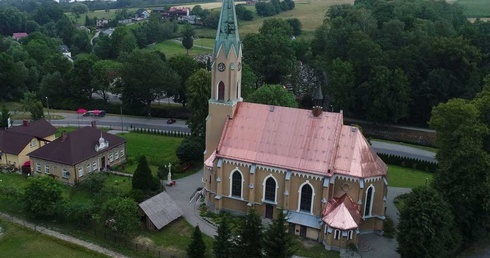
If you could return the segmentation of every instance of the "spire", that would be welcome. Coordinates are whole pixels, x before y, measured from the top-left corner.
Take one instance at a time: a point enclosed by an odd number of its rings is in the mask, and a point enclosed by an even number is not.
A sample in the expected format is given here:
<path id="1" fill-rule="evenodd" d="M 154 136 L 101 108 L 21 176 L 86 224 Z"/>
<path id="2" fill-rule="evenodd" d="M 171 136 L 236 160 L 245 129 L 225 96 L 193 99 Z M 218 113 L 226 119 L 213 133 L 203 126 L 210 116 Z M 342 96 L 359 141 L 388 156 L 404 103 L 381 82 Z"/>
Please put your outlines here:
<path id="1" fill-rule="evenodd" d="M 317 106 L 321 106 L 321 105 L 323 101 L 323 96 L 321 86 L 322 85 L 318 85 L 315 91 L 313 99 L 314 100 L 314 104 Z"/>
<path id="2" fill-rule="evenodd" d="M 241 44 L 239 37 L 238 30 L 238 25 L 236 16 L 234 0 L 223 0 L 221 12 L 218 26 L 217 35 L 215 40 L 214 53 L 214 57 L 216 57 L 220 48 L 223 48 L 227 57 L 232 47 L 234 47 L 237 54 L 239 53 Z"/>

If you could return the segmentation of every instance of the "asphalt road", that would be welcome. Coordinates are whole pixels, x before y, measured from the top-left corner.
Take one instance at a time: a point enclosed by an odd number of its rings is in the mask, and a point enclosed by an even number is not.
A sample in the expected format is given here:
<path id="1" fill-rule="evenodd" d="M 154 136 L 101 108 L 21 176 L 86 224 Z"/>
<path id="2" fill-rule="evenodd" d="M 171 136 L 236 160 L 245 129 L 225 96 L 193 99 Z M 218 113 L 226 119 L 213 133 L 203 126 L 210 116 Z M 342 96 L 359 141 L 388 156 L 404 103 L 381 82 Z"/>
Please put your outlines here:
<path id="1" fill-rule="evenodd" d="M 380 142 L 372 140 L 371 143 L 373 148 L 377 153 L 381 153 L 401 156 L 413 158 L 437 163 L 435 156 L 436 153 L 434 152 L 423 150 L 416 148 L 411 147 L 397 144 L 393 143 Z"/>

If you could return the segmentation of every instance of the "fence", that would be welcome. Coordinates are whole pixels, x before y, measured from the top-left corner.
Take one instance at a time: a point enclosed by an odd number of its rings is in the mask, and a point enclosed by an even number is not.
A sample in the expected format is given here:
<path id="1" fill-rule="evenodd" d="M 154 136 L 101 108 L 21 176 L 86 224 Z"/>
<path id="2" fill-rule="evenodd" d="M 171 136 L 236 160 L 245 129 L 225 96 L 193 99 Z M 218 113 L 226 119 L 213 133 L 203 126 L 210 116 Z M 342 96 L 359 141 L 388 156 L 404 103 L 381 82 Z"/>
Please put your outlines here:
<path id="1" fill-rule="evenodd" d="M 159 135 L 169 136 L 178 137 L 186 137 L 191 135 L 191 133 L 190 132 L 174 131 L 164 130 L 148 128 L 135 127 L 131 127 L 130 130 L 133 132 L 150 134 Z"/>
<path id="2" fill-rule="evenodd" d="M 87 242 L 78 238 L 67 235 L 46 227 L 38 225 L 20 218 L 3 213 L 0 212 L 0 217 L 8 221 L 31 229 L 46 235 L 49 235 L 56 238 L 82 246 L 88 249 L 103 253 L 112 256 L 118 256 L 116 252 L 93 243 Z M 134 242 L 127 239 L 126 237 L 105 232 L 94 229 L 91 233 L 85 231 L 86 234 L 91 234 L 97 238 L 103 238 L 111 243 L 121 247 L 123 246 L 138 252 L 140 254 L 144 254 L 149 257 L 170 258 L 179 257 L 174 254 L 172 254 L 158 247 L 151 244 L 143 244 Z M 113 245 L 112 249 L 117 250 Z"/>

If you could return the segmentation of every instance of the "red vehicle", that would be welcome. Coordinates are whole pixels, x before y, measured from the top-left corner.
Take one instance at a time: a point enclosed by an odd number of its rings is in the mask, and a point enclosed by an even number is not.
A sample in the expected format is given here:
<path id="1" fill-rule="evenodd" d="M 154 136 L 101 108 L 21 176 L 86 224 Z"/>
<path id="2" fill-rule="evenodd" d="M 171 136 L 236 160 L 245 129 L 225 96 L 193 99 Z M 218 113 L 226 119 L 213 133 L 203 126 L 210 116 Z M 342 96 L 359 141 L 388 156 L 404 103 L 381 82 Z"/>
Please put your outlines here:
<path id="1" fill-rule="evenodd" d="M 85 116 L 100 117 L 104 117 L 106 113 L 105 112 L 104 110 L 90 110 L 86 112 L 82 115 Z"/>
<path id="2" fill-rule="evenodd" d="M 176 120 L 172 118 L 168 118 L 167 123 L 168 124 L 172 124 L 176 122 Z"/>

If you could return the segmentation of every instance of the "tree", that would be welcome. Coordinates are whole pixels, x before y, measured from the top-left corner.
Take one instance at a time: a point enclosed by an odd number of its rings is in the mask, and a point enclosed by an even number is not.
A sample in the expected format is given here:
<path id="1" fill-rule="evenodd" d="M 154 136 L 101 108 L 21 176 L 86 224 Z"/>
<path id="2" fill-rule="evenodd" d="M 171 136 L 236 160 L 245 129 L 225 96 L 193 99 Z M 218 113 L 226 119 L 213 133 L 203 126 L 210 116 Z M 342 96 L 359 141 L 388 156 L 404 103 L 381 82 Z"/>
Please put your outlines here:
<path id="1" fill-rule="evenodd" d="M 167 96 L 174 96 L 174 101 L 182 104 L 185 109 L 187 103 L 189 94 L 188 85 L 188 80 L 199 68 L 198 63 L 191 57 L 187 55 L 178 55 L 169 59 L 168 62 L 169 66 L 181 77 L 180 83 L 180 87 L 175 87 L 172 92 L 168 92 Z M 210 83 L 206 86 L 209 88 Z"/>
<path id="2" fill-rule="evenodd" d="M 249 95 L 247 99 L 248 102 L 272 105 L 290 107 L 297 107 L 298 105 L 294 95 L 282 86 L 280 85 L 268 85 L 266 84 L 261 87 Z"/>
<path id="3" fill-rule="evenodd" d="M 21 12 L 16 8 L 12 6 L 8 6 L 0 8 L 0 35 L 7 35 L 11 36 L 12 33 L 19 32 L 23 31 L 23 27 L 27 19 L 25 13 Z"/>
<path id="4" fill-rule="evenodd" d="M 37 99 L 36 94 L 36 93 L 28 91 L 24 93 L 24 97 L 21 101 L 24 111 L 27 111 L 31 113 L 31 119 L 33 120 L 37 120 L 44 117 L 43 108 L 41 101 Z"/>
<path id="5" fill-rule="evenodd" d="M 282 19 L 267 19 L 260 29 L 258 34 L 253 33 L 247 34 L 243 42 L 245 51 L 243 55 L 245 63 L 249 64 L 253 71 L 266 83 L 274 84 L 285 83 L 288 79 L 295 69 L 296 63 L 295 50 L 291 39 L 292 29 L 288 22 Z"/>
<path id="6" fill-rule="evenodd" d="M 80 3 L 73 3 L 71 9 L 72 13 L 74 13 L 77 19 L 78 18 L 79 18 L 81 14 L 87 13 L 89 10 L 89 9 L 86 4 Z"/>
<path id="7" fill-rule="evenodd" d="M 6 106 L 5 104 L 2 104 L 0 108 L 1 108 L 0 113 L 0 128 L 6 128 L 10 126 L 8 122 L 10 115 L 9 111 Z"/>
<path id="8" fill-rule="evenodd" d="M 138 165 L 133 175 L 132 182 L 132 188 L 141 190 L 145 192 L 148 192 L 152 190 L 154 186 L 153 184 L 154 180 L 152 174 L 151 175 L 151 170 L 144 155 L 141 155 L 138 161 Z"/>
<path id="9" fill-rule="evenodd" d="M 96 61 L 97 61 L 97 57 L 95 55 L 83 54 L 76 57 L 74 61 L 73 68 L 70 73 L 70 92 L 73 100 L 79 103 L 81 102 L 90 100 L 94 91 L 91 81 L 92 68 Z"/>
<path id="10" fill-rule="evenodd" d="M 202 238 L 202 234 L 200 230 L 199 226 L 196 226 L 193 232 L 193 234 L 191 242 L 187 249 L 187 255 L 191 258 L 203 258 L 205 253 L 206 246 Z"/>
<path id="11" fill-rule="evenodd" d="M 26 212 L 29 216 L 36 217 L 44 217 L 48 218 L 53 216 L 57 214 L 58 208 L 64 200 L 62 196 L 63 190 L 61 184 L 54 179 L 45 175 L 40 177 L 30 177 L 27 185 L 24 190 L 24 194 L 22 198 L 22 203 Z"/>
<path id="12" fill-rule="evenodd" d="M 129 198 L 117 197 L 106 201 L 102 208 L 101 213 L 101 217 L 103 221 L 105 226 L 111 230 L 119 233 L 127 235 L 135 231 L 138 227 L 140 223 L 140 217 L 137 203 L 133 200 Z"/>
<path id="13" fill-rule="evenodd" d="M 160 57 L 157 53 L 143 50 L 134 50 L 128 57 L 121 70 L 122 86 L 122 99 L 124 104 L 130 108 L 137 109 L 143 105 L 146 107 L 146 114 L 150 115 L 152 101 L 158 98 L 165 96 L 165 93 L 173 91 L 176 85 L 179 85 L 180 81 L 179 75 L 172 69 Z"/>
<path id="14" fill-rule="evenodd" d="M 182 163 L 191 163 L 198 162 L 202 161 L 203 157 L 203 153 L 205 148 L 205 143 L 204 138 L 198 136 L 192 135 L 185 138 L 179 146 L 176 151 L 177 156 Z"/>
<path id="15" fill-rule="evenodd" d="M 404 208 L 400 212 L 400 220 L 397 227 L 398 231 L 397 238 L 399 245 L 396 251 L 403 257 L 449 257 L 454 255 L 454 251 L 459 247 L 453 225 L 453 216 L 448 204 L 444 200 L 439 193 L 430 187 L 419 187 L 412 190 L 405 202 Z"/>
<path id="16" fill-rule="evenodd" d="M 489 138 L 490 132 L 485 112 L 490 103 L 486 89 L 478 98 L 471 102 L 463 99 L 453 99 L 444 104 L 440 104 L 433 109 L 431 119 L 429 123 L 431 127 L 437 131 L 436 143 L 438 150 L 436 157 L 438 161 L 438 169 L 434 177 L 433 184 L 435 188 L 449 204 L 455 216 L 455 224 L 458 228 L 466 245 L 487 234 L 484 226 L 489 220 L 489 208 L 486 204 L 490 198 L 490 186 L 488 174 L 490 170 Z"/>
<path id="17" fill-rule="evenodd" d="M 181 34 L 182 36 L 182 44 L 187 51 L 187 56 L 189 53 L 189 48 L 190 50 L 193 46 L 193 38 L 195 34 L 194 28 L 190 24 L 186 23 L 182 28 Z"/>
<path id="18" fill-rule="evenodd" d="M 338 109 L 344 110 L 344 112 L 352 110 L 352 108 L 355 102 L 355 95 L 351 93 L 355 92 L 355 83 L 354 85 L 355 77 L 352 65 L 346 61 L 344 62 L 339 58 L 332 60 L 332 65 L 330 69 L 329 68 L 328 88 L 332 98 L 332 106 Z"/>
<path id="19" fill-rule="evenodd" d="M 216 258 L 227 258 L 232 256 L 234 247 L 232 231 L 231 231 L 227 215 L 223 213 L 220 221 L 217 228 L 217 234 L 214 238 L 213 254 L 214 254 Z"/>
<path id="20" fill-rule="evenodd" d="M 119 76 L 121 67 L 122 69 L 122 64 L 118 62 L 109 60 L 99 60 L 92 66 L 91 75 L 91 84 L 94 90 L 98 92 L 102 95 L 103 100 L 107 102 L 108 100 L 108 92 L 114 91 L 114 85 L 115 81 Z"/>
<path id="21" fill-rule="evenodd" d="M 287 19 L 287 21 L 291 27 L 292 29 L 292 35 L 297 36 L 299 36 L 301 33 L 302 25 L 300 20 L 296 18 L 290 18 L 292 19 Z"/>
<path id="22" fill-rule="evenodd" d="M 238 243 L 236 251 L 240 254 L 247 254 L 248 257 L 262 257 L 263 245 L 262 241 L 263 239 L 262 224 L 262 220 L 258 214 L 254 209 L 248 210 L 248 212 L 240 226 Z M 241 255 L 236 254 L 240 257 Z"/>
<path id="23" fill-rule="evenodd" d="M 187 97 L 189 100 L 189 107 L 192 113 L 187 122 L 191 131 L 192 135 L 200 137 L 204 139 L 205 135 L 206 122 L 205 120 L 208 114 L 208 99 L 211 94 L 209 85 L 211 85 L 211 77 L 210 73 L 204 69 L 200 69 L 191 76 L 187 81 L 187 89 L 188 87 Z"/>
<path id="24" fill-rule="evenodd" d="M 286 231 L 288 231 L 285 225 L 286 221 L 285 216 L 282 210 L 278 212 L 278 216 L 269 227 L 264 234 L 264 250 L 266 257 L 275 257 L 279 258 L 292 257 L 296 249 L 292 235 Z"/>

